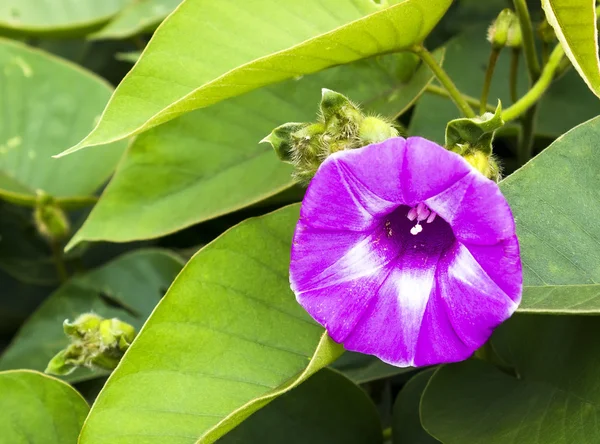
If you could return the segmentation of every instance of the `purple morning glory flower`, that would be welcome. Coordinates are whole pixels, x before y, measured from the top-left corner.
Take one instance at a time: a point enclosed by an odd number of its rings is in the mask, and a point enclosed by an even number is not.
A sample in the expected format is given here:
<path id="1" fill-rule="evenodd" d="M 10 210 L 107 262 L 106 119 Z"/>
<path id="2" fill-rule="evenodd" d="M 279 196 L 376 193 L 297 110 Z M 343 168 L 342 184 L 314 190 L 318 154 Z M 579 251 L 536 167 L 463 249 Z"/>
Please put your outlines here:
<path id="1" fill-rule="evenodd" d="M 522 271 L 514 220 L 508 204 L 496 184 L 479 173 L 461 157 L 432 142 L 416 137 L 406 139 L 398 137 L 358 149 L 337 152 L 324 161 L 306 192 L 292 246 L 290 273 L 291 286 L 299 302 L 329 333 L 336 342 L 343 343 L 346 349 L 374 355 L 388 363 L 399 366 L 422 366 L 466 359 L 489 338 L 493 330 L 516 310 L 522 294 Z"/>

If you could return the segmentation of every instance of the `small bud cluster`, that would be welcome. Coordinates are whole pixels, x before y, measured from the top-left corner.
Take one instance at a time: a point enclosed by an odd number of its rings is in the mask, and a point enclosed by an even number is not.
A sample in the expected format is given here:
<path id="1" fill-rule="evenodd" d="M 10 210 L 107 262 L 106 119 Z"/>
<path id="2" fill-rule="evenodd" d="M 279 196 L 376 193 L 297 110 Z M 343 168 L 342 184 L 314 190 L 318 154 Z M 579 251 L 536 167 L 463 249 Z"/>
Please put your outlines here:
<path id="1" fill-rule="evenodd" d="M 358 106 L 341 94 L 327 89 L 323 89 L 319 116 L 317 122 L 309 123 L 287 123 L 278 127 L 260 142 L 269 142 L 273 147 L 281 160 L 292 164 L 295 168 L 293 175 L 298 182 L 306 184 L 310 181 L 323 161 L 330 155 L 339 151 L 358 148 L 373 143 L 380 142 L 400 134 L 392 122 L 379 117 L 364 115 Z"/>
<path id="2" fill-rule="evenodd" d="M 72 324 L 68 320 L 64 320 L 63 327 L 64 331 L 71 341 L 70 345 L 52 358 L 44 372 L 57 375 L 68 375 L 79 367 L 110 370 L 114 369 L 133 340 L 136 334 L 134 327 L 116 318 L 106 319 L 92 313 L 81 314 Z"/>
<path id="3" fill-rule="evenodd" d="M 495 49 L 502 49 L 503 47 L 520 48 L 522 45 L 522 34 L 518 18 L 514 12 L 510 9 L 503 9 L 489 28 L 487 38 Z"/>

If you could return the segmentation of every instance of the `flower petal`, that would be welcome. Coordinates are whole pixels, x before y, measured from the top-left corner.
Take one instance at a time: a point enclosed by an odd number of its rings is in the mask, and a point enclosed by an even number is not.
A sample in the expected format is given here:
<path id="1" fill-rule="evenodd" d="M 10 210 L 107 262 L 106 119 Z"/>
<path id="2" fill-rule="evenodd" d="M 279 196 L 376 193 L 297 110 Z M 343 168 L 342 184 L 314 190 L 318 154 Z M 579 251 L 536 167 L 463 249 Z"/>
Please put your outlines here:
<path id="1" fill-rule="evenodd" d="M 404 204 L 412 206 L 424 201 L 433 196 L 437 195 L 450 187 L 472 171 L 472 167 L 461 157 L 457 154 L 449 151 L 431 141 L 418 137 L 411 137 L 407 139 L 405 157 L 401 176 Z"/>
<path id="2" fill-rule="evenodd" d="M 445 253 L 442 257 L 436 277 L 437 288 L 438 292 L 436 301 L 446 306 L 448 317 L 454 329 L 463 342 L 474 351 L 485 343 L 491 334 L 494 328 L 510 317 L 518 306 L 490 277 L 464 245 L 456 243 L 454 247 Z"/>
<path id="3" fill-rule="evenodd" d="M 496 183 L 486 178 L 473 169 L 469 174 L 438 194 L 425 200 L 425 204 L 448 222 L 452 227 L 455 235 L 459 241 L 480 245 L 493 245 L 515 236 L 515 229 L 514 218 L 507 202 Z"/>
<path id="4" fill-rule="evenodd" d="M 401 167 L 402 156 L 398 147 L 404 145 L 399 140 L 396 144 L 382 145 L 370 145 L 364 148 L 348 151 L 341 151 L 329 157 L 321 166 L 307 189 L 301 211 L 301 219 L 307 224 L 316 228 L 349 230 L 354 231 L 369 231 L 379 223 L 379 217 L 384 216 L 399 205 L 398 196 L 383 192 L 386 189 L 399 190 L 398 173 L 392 173 Z M 380 174 L 381 180 L 366 179 L 354 172 L 367 158 L 372 169 Z"/>

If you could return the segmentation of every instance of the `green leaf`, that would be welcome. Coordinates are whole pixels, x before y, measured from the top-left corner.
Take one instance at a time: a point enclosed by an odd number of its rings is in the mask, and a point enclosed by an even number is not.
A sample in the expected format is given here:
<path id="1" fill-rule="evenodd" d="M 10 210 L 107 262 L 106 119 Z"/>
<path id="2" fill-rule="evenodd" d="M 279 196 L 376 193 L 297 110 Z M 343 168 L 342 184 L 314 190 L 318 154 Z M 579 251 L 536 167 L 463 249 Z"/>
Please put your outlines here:
<path id="1" fill-rule="evenodd" d="M 250 443 L 273 444 L 376 444 L 382 442 L 382 427 L 375 406 L 364 391 L 338 373 L 324 368 L 294 389 L 278 398 L 264 408 L 256 412 L 245 421 L 222 438 L 216 441 L 220 444 L 245 444 Z"/>
<path id="2" fill-rule="evenodd" d="M 134 36 L 138 34 L 153 31 L 181 2 L 181 0 L 138 0 L 131 3 L 126 7 L 105 26 L 100 30 L 88 37 L 93 40 L 108 39 L 124 39 Z"/>
<path id="3" fill-rule="evenodd" d="M 19 36 L 30 36 L 73 37 L 83 35 L 97 28 L 107 21 L 123 7 L 130 0 L 53 0 L 49 2 L 34 0 L 3 0 L 0 6 L 0 33 L 6 33 Z"/>
<path id="4" fill-rule="evenodd" d="M 600 200 L 597 193 L 600 188 L 600 158 L 597 152 L 597 142 L 600 138 L 600 118 L 595 118 L 575 128 L 559 138 L 539 155 L 515 173 L 501 182 L 500 186 L 512 209 L 516 222 L 524 273 L 524 295 L 519 311 L 523 312 L 574 313 L 600 313 L 600 224 L 596 223 L 600 216 Z"/>
<path id="5" fill-rule="evenodd" d="M 122 256 L 100 268 L 74 277 L 51 295 L 33 314 L 22 327 L 11 344 L 0 358 L 0 369 L 29 368 L 43 371 L 52 357 L 70 343 L 63 331 L 63 320 L 68 319 L 73 320 L 82 313 L 92 312 L 107 318 L 116 317 L 135 326 L 139 330 L 181 268 L 181 261 L 170 253 L 163 250 L 139 250 Z M 97 377 L 100 373 L 84 369 L 80 369 L 64 378 L 69 381 L 79 381 Z M 17 294 L 5 295 L 17 299 Z"/>
<path id="6" fill-rule="evenodd" d="M 600 393 L 597 374 L 600 363 L 597 340 L 600 330 L 600 323 L 596 317 L 555 316 L 521 316 L 517 315 L 497 330 L 493 338 L 494 347 L 501 357 L 514 368 L 514 374 L 506 373 L 483 361 L 471 360 L 443 367 L 434 374 L 423 396 L 421 410 L 423 424 L 427 431 L 446 444 L 503 444 L 508 443 L 531 444 L 558 444 L 596 442 L 600 441 L 600 432 L 597 426 L 600 413 Z"/>
<path id="7" fill-rule="evenodd" d="M 592 95 L 576 73 L 570 71 L 555 81 L 543 97 L 538 108 L 538 123 L 535 127 L 536 135 L 555 138 L 582 122 L 600 114 L 600 102 Z M 485 38 L 487 25 L 477 25 L 447 43 L 444 68 L 452 78 L 461 92 L 476 98 L 480 96 L 490 52 L 490 45 Z M 456 107 L 449 99 L 425 93 L 418 101 L 414 109 L 409 128 L 409 134 L 421 136 L 443 145 L 446 125 L 450 120 L 462 117 Z M 498 61 L 489 96 L 489 103 L 495 106 L 499 98 L 505 108 L 511 104 L 509 88 L 510 51 L 503 51 Z M 519 94 L 523 95 L 527 90 L 527 77 L 524 58 L 521 56 L 518 83 Z"/>
<path id="8" fill-rule="evenodd" d="M 425 431 L 421 423 L 420 412 L 421 397 L 423 392 L 435 370 L 436 369 L 428 369 L 418 373 L 406 383 L 397 397 L 393 407 L 392 430 L 392 444 L 435 444 L 439 442 Z"/>
<path id="9" fill-rule="evenodd" d="M 51 288 L 27 284 L 7 274 L 0 269 L 0 338 L 11 338 L 24 321 L 40 304 L 48 295 L 51 290 Z M 3 348 L 5 344 L 0 343 Z M 13 296 L 18 294 L 18 297 Z"/>
<path id="10" fill-rule="evenodd" d="M 0 412 L 0 430 L 2 430 L 2 442 L 13 444 L 76 444 L 78 435 L 89 409 L 85 400 L 69 385 L 57 379 L 32 371 L 21 370 L 0 372 Z"/>
<path id="11" fill-rule="evenodd" d="M 291 167 L 280 162 L 270 146 L 257 143 L 276 127 L 288 121 L 314 121 L 316 117 L 323 87 L 337 91 L 364 105 L 366 111 L 392 116 L 408 108 L 432 78 L 422 65 L 418 67 L 413 54 L 401 53 L 357 62 L 351 65 L 333 68 L 314 75 L 264 88 L 181 117 L 140 135 L 127 152 L 114 177 L 82 228 L 71 241 L 68 248 L 84 240 L 107 240 L 119 242 L 158 237 L 197 223 L 234 211 L 270 197 L 292 186 Z M 436 56 L 440 61 L 444 53 L 438 52 Z"/>
<path id="12" fill-rule="evenodd" d="M 89 156 L 74 156 L 68 159 L 55 160 L 50 157 L 76 141 L 91 128 L 111 94 L 111 87 L 98 77 L 72 64 L 40 51 L 10 40 L 0 39 L 0 64 L 3 68 L 4 77 L 0 85 L 0 158 L 0 198 L 24 205 L 34 205 L 38 189 L 56 198 L 60 205 L 70 207 L 94 203 L 93 193 L 108 179 L 125 147 L 121 142 L 97 151 Z"/>
<path id="13" fill-rule="evenodd" d="M 342 353 L 343 348 L 332 341 L 295 300 L 288 281 L 289 254 L 293 231 L 299 215 L 299 205 L 292 205 L 260 218 L 250 219 L 233 228 L 198 252 L 185 267 L 143 328 L 97 399 L 82 431 L 79 444 L 105 443 L 107 437 L 120 443 L 163 443 L 166 435 L 172 444 L 214 442 L 273 399 L 290 390 L 333 361 Z"/>
<path id="14" fill-rule="evenodd" d="M 347 351 L 337 360 L 333 363 L 331 367 L 341 372 L 347 377 L 357 384 L 361 384 L 370 382 L 381 379 L 392 377 L 400 374 L 404 374 L 415 370 L 414 368 L 408 367 L 401 368 L 387 364 L 374 356 Z"/>
<path id="15" fill-rule="evenodd" d="M 567 56 L 581 77 L 596 96 L 600 97 L 600 60 L 598 56 L 598 38 L 596 10 L 596 2 L 592 0 L 542 0 L 542 5 L 548 22 L 554 30 Z"/>
<path id="16" fill-rule="evenodd" d="M 142 132 L 192 110 L 205 107 L 263 86 L 371 56 L 408 48 L 424 39 L 450 6 L 452 0 L 407 0 L 388 6 L 388 1 L 356 0 L 350 2 L 343 0 L 307 0 L 303 2 L 292 0 L 272 0 L 257 2 L 186 0 L 160 27 L 138 62 L 116 90 L 97 127 L 83 140 L 63 155 L 88 146 L 104 144 Z"/>

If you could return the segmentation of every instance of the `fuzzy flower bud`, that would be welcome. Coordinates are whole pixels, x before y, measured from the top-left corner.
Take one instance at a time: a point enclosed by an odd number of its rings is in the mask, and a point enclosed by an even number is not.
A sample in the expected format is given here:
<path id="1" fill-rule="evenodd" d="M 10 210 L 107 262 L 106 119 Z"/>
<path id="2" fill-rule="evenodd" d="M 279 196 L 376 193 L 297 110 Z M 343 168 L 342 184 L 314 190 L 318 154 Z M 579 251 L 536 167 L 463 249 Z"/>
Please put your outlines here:
<path id="1" fill-rule="evenodd" d="M 39 192 L 34 213 L 34 217 L 35 225 L 39 233 L 45 238 L 51 241 L 60 241 L 67 237 L 70 232 L 70 223 L 65 213 L 55 201 L 53 198 L 44 193 Z"/>
<path id="2" fill-rule="evenodd" d="M 300 183 L 307 184 L 312 178 L 323 161 L 330 155 L 340 151 L 355 149 L 372 143 L 384 141 L 389 138 L 398 136 L 399 132 L 391 122 L 379 117 L 365 116 L 358 106 L 341 94 L 324 88 L 320 105 L 320 111 L 317 122 L 311 123 L 287 123 L 276 128 L 260 142 L 267 142 L 271 144 L 280 160 L 294 165 L 295 169 L 293 176 Z"/>
<path id="3" fill-rule="evenodd" d="M 68 375 L 79 367 L 98 368 L 108 370 L 114 369 L 133 340 L 136 334 L 134 327 L 116 318 L 106 319 L 92 313 L 87 313 L 79 316 L 74 322 L 64 321 L 63 326 L 64 331 L 71 341 L 69 345 L 52 358 L 44 372 L 57 375 Z"/>
<path id="4" fill-rule="evenodd" d="M 512 10 L 507 8 L 507 9 L 502 10 L 498 16 L 488 29 L 487 39 L 491 43 L 493 48 L 500 49 L 506 46 L 513 47 L 520 47 L 522 43 L 522 37 L 518 18 Z"/>

